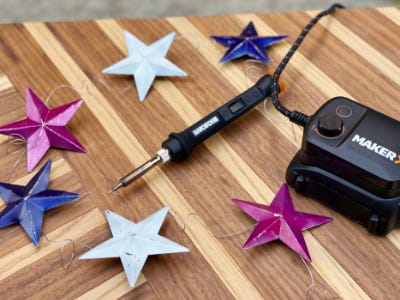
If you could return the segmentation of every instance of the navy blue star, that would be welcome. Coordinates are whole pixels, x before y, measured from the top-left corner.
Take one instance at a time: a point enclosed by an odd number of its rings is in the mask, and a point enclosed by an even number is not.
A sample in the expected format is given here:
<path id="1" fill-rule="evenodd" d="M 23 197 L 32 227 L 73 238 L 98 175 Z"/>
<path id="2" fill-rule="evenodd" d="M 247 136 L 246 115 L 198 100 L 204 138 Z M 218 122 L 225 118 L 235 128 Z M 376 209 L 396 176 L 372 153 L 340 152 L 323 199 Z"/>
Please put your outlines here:
<path id="1" fill-rule="evenodd" d="M 253 23 L 251 21 L 239 36 L 210 36 L 215 40 L 220 43 L 230 48 L 225 52 L 225 54 L 220 61 L 221 63 L 236 59 L 242 57 L 246 55 L 252 58 L 266 63 L 270 63 L 270 60 L 267 55 L 265 48 L 274 44 L 288 37 L 289 36 L 281 36 L 259 37 Z"/>
<path id="2" fill-rule="evenodd" d="M 5 183 L 0 183 L 0 194 L 8 206 L 0 213 L 0 228 L 17 223 L 21 225 L 36 246 L 39 244 L 43 217 L 45 211 L 77 198 L 79 194 L 55 190 L 48 190 L 49 178 L 51 163 L 50 159 L 29 182 L 26 186 L 17 185 Z"/>

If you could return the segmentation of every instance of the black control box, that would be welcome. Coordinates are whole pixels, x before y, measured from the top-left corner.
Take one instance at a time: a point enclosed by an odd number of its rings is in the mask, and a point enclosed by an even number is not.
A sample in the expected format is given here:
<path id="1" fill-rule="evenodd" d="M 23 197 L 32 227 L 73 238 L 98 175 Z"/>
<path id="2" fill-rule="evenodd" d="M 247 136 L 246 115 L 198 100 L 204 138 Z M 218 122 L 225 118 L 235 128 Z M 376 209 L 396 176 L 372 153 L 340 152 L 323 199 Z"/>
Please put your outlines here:
<path id="1" fill-rule="evenodd" d="M 400 185 L 400 122 L 369 108 L 344 97 L 336 97 L 324 104 L 309 120 L 304 128 L 302 146 L 289 165 L 286 174 L 286 181 L 298 192 L 314 198 L 333 208 L 367 227 L 368 231 L 380 235 L 385 235 L 399 223 Z"/>

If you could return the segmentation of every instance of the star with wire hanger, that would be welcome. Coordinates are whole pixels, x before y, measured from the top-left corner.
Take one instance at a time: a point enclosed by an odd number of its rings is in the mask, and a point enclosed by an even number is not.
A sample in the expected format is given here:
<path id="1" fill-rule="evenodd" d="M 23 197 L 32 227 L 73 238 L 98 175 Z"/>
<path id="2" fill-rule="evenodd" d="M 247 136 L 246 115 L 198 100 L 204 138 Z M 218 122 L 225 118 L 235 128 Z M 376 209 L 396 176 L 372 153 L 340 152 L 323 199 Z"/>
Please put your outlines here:
<path id="1" fill-rule="evenodd" d="M 156 212 L 137 223 L 129 220 L 108 210 L 104 211 L 113 237 L 82 255 L 79 259 L 115 258 L 119 257 L 121 261 L 130 286 L 134 287 L 141 271 L 144 266 L 148 256 L 153 255 L 186 252 L 190 250 L 158 234 L 170 207 L 164 207 Z"/>
<path id="2" fill-rule="evenodd" d="M 0 212 L 0 228 L 2 228 L 16 223 L 20 224 L 36 246 L 38 246 L 41 233 L 44 212 L 48 210 L 56 207 L 79 197 L 79 194 L 64 191 L 48 189 L 51 165 L 50 159 L 29 182 L 26 186 L 0 182 L 0 194 L 7 206 Z"/>
<path id="3" fill-rule="evenodd" d="M 249 23 L 239 36 L 211 36 L 214 40 L 228 47 L 227 51 L 220 61 L 221 63 L 229 61 L 245 56 L 247 56 L 259 61 L 269 64 L 270 60 L 266 52 L 265 48 L 270 46 L 288 37 L 287 35 L 279 36 L 268 36 L 260 37 L 257 32 L 253 23 L 250 21 Z"/>
<path id="4" fill-rule="evenodd" d="M 311 263 L 311 258 L 309 253 L 303 236 L 302 231 L 330 222 L 333 218 L 306 213 L 295 210 L 292 201 L 287 185 L 283 184 L 278 192 L 269 206 L 236 199 L 231 200 L 240 207 L 244 211 L 258 222 L 255 228 L 242 248 L 248 249 L 257 246 L 279 239 L 307 261 Z"/>
<path id="5" fill-rule="evenodd" d="M 14 137 L 21 137 L 26 141 L 27 153 L 27 171 L 31 172 L 50 148 L 53 147 L 81 152 L 86 152 L 85 148 L 78 141 L 68 130 L 66 126 L 69 121 L 80 106 L 84 100 L 79 99 L 67 104 L 51 109 L 50 110 L 35 93 L 30 88 L 26 88 L 26 118 L 22 119 L 0 127 L 0 134 L 8 135 Z"/>

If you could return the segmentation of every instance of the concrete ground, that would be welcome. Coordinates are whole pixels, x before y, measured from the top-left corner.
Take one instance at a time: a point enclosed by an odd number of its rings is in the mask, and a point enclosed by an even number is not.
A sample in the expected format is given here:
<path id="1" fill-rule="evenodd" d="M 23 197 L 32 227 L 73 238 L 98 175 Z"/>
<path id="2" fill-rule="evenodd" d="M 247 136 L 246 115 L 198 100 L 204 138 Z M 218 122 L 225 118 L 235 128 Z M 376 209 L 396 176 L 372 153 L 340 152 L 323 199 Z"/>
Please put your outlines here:
<path id="1" fill-rule="evenodd" d="M 29 21 L 48 21 L 77 20 L 103 18 L 141 18 L 171 16 L 192 15 L 209 15 L 248 12 L 286 11 L 316 9 L 326 8 L 336 1 L 318 0 L 246 0 L 137 0 L 1 0 L 0 17 L 0 23 L 7 23 Z M 400 0 L 344 0 L 346 1 L 338 1 L 348 7 L 371 7 L 400 5 Z"/>

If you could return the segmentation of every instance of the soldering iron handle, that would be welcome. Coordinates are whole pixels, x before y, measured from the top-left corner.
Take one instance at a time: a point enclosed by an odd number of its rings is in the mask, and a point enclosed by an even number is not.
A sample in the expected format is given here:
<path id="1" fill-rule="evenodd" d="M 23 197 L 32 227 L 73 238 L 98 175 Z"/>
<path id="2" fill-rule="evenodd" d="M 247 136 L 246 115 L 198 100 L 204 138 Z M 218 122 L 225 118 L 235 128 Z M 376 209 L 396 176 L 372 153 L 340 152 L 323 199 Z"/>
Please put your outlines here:
<path id="1" fill-rule="evenodd" d="M 234 98 L 194 124 L 183 131 L 178 133 L 171 133 L 168 139 L 162 143 L 162 147 L 168 150 L 172 161 L 179 161 L 184 160 L 195 146 L 201 143 L 208 138 L 243 115 L 258 104 L 271 95 L 272 76 L 268 75 L 265 75 L 253 86 L 238 96 Z"/>

